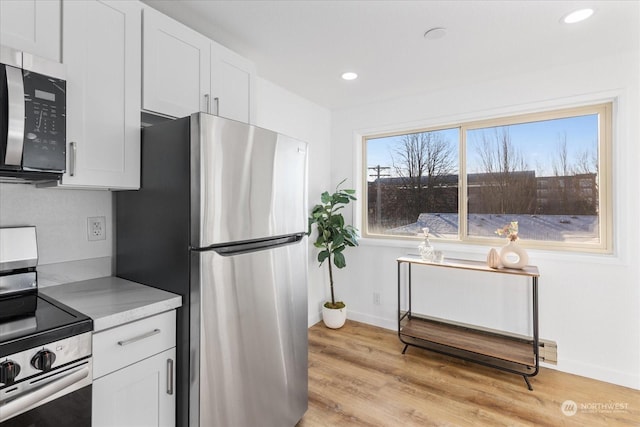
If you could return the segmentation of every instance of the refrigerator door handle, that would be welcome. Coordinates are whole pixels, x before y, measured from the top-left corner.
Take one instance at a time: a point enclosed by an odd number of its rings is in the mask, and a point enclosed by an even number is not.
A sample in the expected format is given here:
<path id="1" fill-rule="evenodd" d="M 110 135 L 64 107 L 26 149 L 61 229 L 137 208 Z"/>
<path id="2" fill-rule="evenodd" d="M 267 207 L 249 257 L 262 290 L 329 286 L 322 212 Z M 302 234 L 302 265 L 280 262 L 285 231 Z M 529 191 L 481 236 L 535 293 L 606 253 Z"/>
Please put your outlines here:
<path id="1" fill-rule="evenodd" d="M 195 251 L 207 251 L 211 250 L 216 252 L 222 256 L 232 256 L 240 254 L 275 248 L 278 247 L 297 243 L 302 240 L 306 233 L 297 233 L 292 235 L 242 242 L 236 242 L 213 245 L 203 248 L 196 248 Z"/>

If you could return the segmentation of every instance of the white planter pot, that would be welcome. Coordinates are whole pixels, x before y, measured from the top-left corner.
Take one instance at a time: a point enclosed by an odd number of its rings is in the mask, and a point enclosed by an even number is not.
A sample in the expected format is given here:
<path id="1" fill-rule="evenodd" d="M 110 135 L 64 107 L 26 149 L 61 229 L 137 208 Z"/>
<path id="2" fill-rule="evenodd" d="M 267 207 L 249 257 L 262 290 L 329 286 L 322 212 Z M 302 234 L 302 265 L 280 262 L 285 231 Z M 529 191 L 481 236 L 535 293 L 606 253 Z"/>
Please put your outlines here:
<path id="1" fill-rule="evenodd" d="M 347 315 L 346 307 L 339 309 L 331 309 L 323 306 L 322 314 L 323 316 L 323 321 L 326 327 L 333 329 L 337 329 L 342 327 L 345 323 Z"/>

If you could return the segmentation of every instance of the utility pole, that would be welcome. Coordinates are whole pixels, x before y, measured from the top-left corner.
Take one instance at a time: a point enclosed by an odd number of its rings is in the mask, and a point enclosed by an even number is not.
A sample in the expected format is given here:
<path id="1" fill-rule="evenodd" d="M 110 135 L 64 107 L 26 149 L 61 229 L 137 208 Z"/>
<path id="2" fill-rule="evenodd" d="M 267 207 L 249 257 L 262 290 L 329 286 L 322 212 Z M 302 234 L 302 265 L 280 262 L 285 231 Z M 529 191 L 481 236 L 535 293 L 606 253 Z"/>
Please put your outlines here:
<path id="1" fill-rule="evenodd" d="M 388 167 L 383 167 L 379 165 L 372 167 L 368 167 L 369 171 L 370 170 L 376 171 L 368 176 L 375 177 L 377 186 L 376 209 L 376 225 L 381 226 L 381 184 L 380 177 L 387 177 L 391 176 L 387 173 L 383 174 L 382 171 L 391 169 Z"/>

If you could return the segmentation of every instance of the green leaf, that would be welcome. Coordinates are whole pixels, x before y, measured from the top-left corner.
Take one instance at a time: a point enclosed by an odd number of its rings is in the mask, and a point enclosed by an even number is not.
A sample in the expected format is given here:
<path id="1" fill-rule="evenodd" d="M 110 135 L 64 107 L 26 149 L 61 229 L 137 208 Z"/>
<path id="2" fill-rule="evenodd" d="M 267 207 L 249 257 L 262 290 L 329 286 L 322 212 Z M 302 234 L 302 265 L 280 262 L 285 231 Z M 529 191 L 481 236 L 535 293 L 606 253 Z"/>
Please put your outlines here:
<path id="1" fill-rule="evenodd" d="M 322 203 L 326 204 L 327 203 L 331 202 L 331 195 L 327 192 L 326 191 L 321 194 L 321 199 Z"/>
<path id="2" fill-rule="evenodd" d="M 340 252 L 338 252 L 334 254 L 334 263 L 337 268 L 344 268 L 346 265 L 346 261 L 344 255 Z"/>
<path id="3" fill-rule="evenodd" d="M 331 252 L 334 253 L 338 253 L 343 251 L 346 247 L 345 245 L 341 245 L 339 246 L 335 246 L 331 248 Z"/>
<path id="4" fill-rule="evenodd" d="M 318 252 L 318 256 L 317 259 L 320 264 L 321 264 L 328 258 L 330 254 L 329 251 L 325 250 Z"/>

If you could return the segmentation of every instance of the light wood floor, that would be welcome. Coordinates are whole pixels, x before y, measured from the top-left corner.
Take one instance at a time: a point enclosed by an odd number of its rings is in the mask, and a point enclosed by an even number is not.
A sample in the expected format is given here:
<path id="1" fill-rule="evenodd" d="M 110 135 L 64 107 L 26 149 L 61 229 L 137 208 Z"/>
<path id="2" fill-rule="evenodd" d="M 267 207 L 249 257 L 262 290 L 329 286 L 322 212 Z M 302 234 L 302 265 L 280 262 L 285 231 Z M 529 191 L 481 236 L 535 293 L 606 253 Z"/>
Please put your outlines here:
<path id="1" fill-rule="evenodd" d="M 403 345 L 394 332 L 349 320 L 340 330 L 329 330 L 321 323 L 309 328 L 309 409 L 297 427 L 336 426 L 542 426 L 640 426 L 640 391 L 544 368 L 531 381 L 534 391 L 528 390 L 522 377 L 412 347 L 402 356 Z M 575 401 L 577 412 L 572 416 L 564 415 L 560 407 L 567 400 Z"/>

